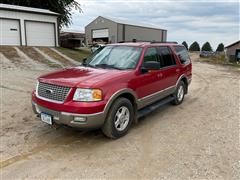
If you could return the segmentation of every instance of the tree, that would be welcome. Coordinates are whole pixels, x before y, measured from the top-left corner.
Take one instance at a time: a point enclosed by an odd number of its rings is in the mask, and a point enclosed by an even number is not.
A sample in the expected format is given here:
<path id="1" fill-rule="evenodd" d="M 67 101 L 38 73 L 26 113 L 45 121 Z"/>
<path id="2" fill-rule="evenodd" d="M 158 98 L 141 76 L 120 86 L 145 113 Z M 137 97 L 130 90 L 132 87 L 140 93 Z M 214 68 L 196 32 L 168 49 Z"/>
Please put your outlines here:
<path id="1" fill-rule="evenodd" d="M 185 40 L 184 42 L 183 40 L 182 45 L 184 45 L 185 46 L 188 51 L 188 45 Z"/>
<path id="2" fill-rule="evenodd" d="M 220 43 L 217 48 L 216 51 L 219 52 L 223 52 L 224 51 L 224 47 L 223 43 Z"/>
<path id="3" fill-rule="evenodd" d="M 209 42 L 205 42 L 207 43 L 204 43 L 201 49 L 201 51 L 212 51 L 212 48 Z"/>
<path id="4" fill-rule="evenodd" d="M 196 41 L 192 43 L 189 48 L 189 51 L 200 51 L 200 47 L 198 43 Z"/>
<path id="5" fill-rule="evenodd" d="M 1 3 L 15 5 L 31 7 L 38 8 L 47 9 L 49 10 L 60 14 L 59 19 L 60 24 L 60 28 L 64 26 L 68 26 L 72 23 L 71 19 L 72 15 L 71 13 L 71 9 L 74 8 L 80 12 L 82 12 L 82 9 L 80 8 L 80 4 L 74 0 L 44 0 L 46 1 L 38 0 L 1 0 Z"/>

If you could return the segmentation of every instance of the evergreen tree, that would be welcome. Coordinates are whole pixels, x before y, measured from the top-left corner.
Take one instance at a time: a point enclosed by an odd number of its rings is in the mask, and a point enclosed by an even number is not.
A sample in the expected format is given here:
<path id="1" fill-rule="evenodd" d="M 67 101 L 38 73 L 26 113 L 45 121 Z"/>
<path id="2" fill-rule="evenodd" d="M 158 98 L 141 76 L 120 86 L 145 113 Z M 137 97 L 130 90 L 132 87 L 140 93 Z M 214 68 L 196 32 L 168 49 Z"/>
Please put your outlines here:
<path id="1" fill-rule="evenodd" d="M 216 51 L 219 52 L 223 52 L 224 51 L 224 47 L 223 43 L 220 43 L 217 48 Z"/>
<path id="2" fill-rule="evenodd" d="M 189 48 L 189 51 L 200 51 L 200 47 L 198 43 L 198 41 L 197 43 L 196 41 L 192 43 Z"/>
<path id="3" fill-rule="evenodd" d="M 201 51 L 212 51 L 212 48 L 209 42 L 205 42 L 207 43 L 204 43 L 201 49 Z"/>
<path id="4" fill-rule="evenodd" d="M 183 40 L 182 45 L 184 45 L 185 46 L 188 51 L 188 45 L 185 40 L 184 42 Z"/>

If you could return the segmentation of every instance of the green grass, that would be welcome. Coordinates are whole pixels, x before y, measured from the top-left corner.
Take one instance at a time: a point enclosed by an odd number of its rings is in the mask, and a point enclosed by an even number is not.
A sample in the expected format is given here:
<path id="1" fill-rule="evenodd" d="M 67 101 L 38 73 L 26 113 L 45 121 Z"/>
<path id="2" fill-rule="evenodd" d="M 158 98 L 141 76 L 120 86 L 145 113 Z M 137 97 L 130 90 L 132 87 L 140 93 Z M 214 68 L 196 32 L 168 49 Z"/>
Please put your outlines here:
<path id="1" fill-rule="evenodd" d="M 227 60 L 226 59 L 224 54 L 220 54 L 222 55 L 218 55 L 211 57 L 206 57 L 202 58 L 201 56 L 200 61 L 207 62 L 215 64 L 227 65 L 229 66 L 238 67 L 239 69 L 240 65 L 240 64 L 234 63 L 232 63 Z"/>
<path id="2" fill-rule="evenodd" d="M 85 58 L 87 58 L 91 53 L 92 52 L 88 49 L 70 49 L 61 47 L 57 47 L 57 50 L 61 51 L 60 52 L 73 59 L 80 62 Z"/>

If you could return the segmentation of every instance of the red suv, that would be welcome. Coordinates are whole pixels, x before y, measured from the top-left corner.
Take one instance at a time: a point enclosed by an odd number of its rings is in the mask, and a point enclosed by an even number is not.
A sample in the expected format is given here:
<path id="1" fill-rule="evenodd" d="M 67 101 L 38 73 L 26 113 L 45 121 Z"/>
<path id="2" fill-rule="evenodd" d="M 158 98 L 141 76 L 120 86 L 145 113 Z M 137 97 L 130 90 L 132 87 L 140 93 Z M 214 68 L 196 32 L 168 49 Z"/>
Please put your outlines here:
<path id="1" fill-rule="evenodd" d="M 192 73 L 192 65 L 187 51 L 184 46 L 175 43 L 138 42 L 134 43 L 121 43 L 108 45 L 99 52 L 94 54 L 90 57 L 80 66 L 65 69 L 38 77 L 36 89 L 32 94 L 32 103 L 34 112 L 40 117 L 42 121 L 51 124 L 56 123 L 84 129 L 101 128 L 104 134 L 111 138 L 118 138 L 126 134 L 132 124 L 140 117 L 145 115 L 166 103 L 172 102 L 176 104 L 182 103 L 184 96 L 188 91 L 188 87 L 191 81 Z"/>

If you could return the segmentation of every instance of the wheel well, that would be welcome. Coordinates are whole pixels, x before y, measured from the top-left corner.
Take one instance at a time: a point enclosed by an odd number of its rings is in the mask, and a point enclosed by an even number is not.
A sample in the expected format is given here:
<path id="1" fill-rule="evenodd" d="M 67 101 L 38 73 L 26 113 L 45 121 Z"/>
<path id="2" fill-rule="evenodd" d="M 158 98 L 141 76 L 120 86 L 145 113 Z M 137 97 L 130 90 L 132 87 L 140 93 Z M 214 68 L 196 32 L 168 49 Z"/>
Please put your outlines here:
<path id="1" fill-rule="evenodd" d="M 185 85 L 185 92 L 187 95 L 188 89 L 188 82 L 186 77 L 181 78 L 181 81 L 183 81 Z"/>
<path id="2" fill-rule="evenodd" d="M 122 94 L 119 96 L 118 95 L 118 99 L 120 97 L 123 97 L 129 100 L 130 100 L 130 101 L 133 105 L 135 111 L 137 107 L 137 106 L 135 98 L 132 94 L 128 93 L 124 93 Z"/>

